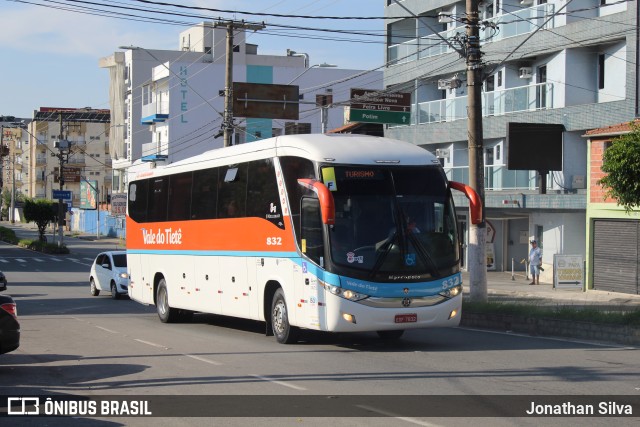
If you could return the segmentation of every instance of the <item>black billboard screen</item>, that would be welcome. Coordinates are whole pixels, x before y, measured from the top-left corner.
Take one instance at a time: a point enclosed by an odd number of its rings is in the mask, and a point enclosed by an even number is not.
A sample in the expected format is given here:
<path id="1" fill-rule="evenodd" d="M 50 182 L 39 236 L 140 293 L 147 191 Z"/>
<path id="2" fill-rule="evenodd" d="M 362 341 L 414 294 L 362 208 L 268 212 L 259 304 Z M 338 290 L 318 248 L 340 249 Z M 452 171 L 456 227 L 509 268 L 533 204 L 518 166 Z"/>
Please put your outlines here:
<path id="1" fill-rule="evenodd" d="M 563 137 L 564 126 L 557 124 L 521 123 L 509 122 L 507 132 L 507 166 L 509 170 L 562 171 Z"/>

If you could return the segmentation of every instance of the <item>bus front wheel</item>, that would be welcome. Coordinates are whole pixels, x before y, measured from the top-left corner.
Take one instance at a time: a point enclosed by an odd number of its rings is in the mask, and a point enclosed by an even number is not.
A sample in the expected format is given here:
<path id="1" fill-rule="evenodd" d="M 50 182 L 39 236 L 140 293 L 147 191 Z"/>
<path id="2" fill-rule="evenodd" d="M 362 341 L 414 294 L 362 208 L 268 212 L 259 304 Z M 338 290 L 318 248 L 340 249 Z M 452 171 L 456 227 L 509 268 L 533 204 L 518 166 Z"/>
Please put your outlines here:
<path id="1" fill-rule="evenodd" d="M 282 289 L 277 289 L 273 297 L 271 313 L 271 321 L 273 332 L 278 342 L 284 344 L 289 344 L 297 342 L 298 334 L 298 329 L 290 325 L 288 317 L 288 312 L 284 294 Z"/>
<path id="2" fill-rule="evenodd" d="M 166 282 L 163 277 L 158 284 L 156 296 L 156 302 L 157 312 L 160 319 L 163 323 L 172 323 L 176 321 L 179 314 L 177 309 L 170 307 L 168 300 L 168 294 Z"/>

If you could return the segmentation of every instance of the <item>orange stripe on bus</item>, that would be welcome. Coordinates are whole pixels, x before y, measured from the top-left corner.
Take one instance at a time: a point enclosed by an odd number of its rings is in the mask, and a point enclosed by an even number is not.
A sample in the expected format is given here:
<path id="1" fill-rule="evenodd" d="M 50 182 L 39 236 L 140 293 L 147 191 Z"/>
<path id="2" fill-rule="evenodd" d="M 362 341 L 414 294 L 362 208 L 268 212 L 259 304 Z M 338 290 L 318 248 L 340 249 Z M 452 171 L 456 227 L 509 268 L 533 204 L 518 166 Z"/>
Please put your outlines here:
<path id="1" fill-rule="evenodd" d="M 293 252 L 297 250 L 290 227 L 289 217 L 284 217 L 283 221 L 286 225 L 285 231 L 266 220 L 254 217 L 244 218 L 144 223 L 137 223 L 127 216 L 127 250 L 145 250 L 238 251 L 283 252 Z"/>

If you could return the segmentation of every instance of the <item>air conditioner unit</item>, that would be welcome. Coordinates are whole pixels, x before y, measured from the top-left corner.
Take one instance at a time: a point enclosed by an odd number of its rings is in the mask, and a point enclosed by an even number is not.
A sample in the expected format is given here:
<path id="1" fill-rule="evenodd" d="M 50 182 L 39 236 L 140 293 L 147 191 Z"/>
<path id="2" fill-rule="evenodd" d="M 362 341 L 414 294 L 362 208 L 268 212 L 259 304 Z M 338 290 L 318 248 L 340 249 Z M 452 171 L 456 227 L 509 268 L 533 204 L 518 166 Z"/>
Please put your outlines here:
<path id="1" fill-rule="evenodd" d="M 455 89 L 461 87 L 461 82 L 460 80 L 456 78 L 451 78 L 453 79 L 439 79 L 438 82 L 438 89 L 440 90 L 451 89 Z"/>
<path id="2" fill-rule="evenodd" d="M 524 79 L 528 79 L 532 78 L 532 67 L 520 67 L 519 70 L 519 78 Z"/>
<path id="3" fill-rule="evenodd" d="M 436 157 L 439 158 L 449 159 L 450 153 L 449 149 L 436 149 Z"/>
<path id="4" fill-rule="evenodd" d="M 585 180 L 585 176 L 583 175 L 576 175 L 572 176 L 572 189 L 585 189 L 586 187 Z"/>
<path id="5" fill-rule="evenodd" d="M 449 23 L 453 22 L 452 13 L 450 12 L 439 12 L 438 15 L 438 22 L 441 23 Z"/>

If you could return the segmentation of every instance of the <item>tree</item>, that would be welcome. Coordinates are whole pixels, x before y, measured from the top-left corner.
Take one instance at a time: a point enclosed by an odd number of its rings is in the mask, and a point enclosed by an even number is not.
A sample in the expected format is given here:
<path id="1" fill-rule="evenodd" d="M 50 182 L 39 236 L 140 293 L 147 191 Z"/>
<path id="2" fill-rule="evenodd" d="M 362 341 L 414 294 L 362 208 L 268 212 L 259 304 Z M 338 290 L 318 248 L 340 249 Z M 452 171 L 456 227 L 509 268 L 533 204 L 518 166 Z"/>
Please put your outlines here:
<path id="1" fill-rule="evenodd" d="M 49 223 L 55 219 L 55 215 L 53 211 L 53 201 L 42 199 L 35 199 L 27 198 L 25 201 L 23 211 L 26 222 L 35 222 L 38 228 L 40 241 L 45 242 L 45 232 Z"/>
<path id="2" fill-rule="evenodd" d="M 632 122 L 630 123 L 631 131 L 612 140 L 611 146 L 604 151 L 602 169 L 607 175 L 598 182 L 602 185 L 606 195 L 614 199 L 624 208 L 627 213 L 631 211 L 634 207 L 640 206 L 640 124 Z"/>
<path id="3" fill-rule="evenodd" d="M 11 196 L 11 192 L 7 189 L 6 188 L 2 190 L 1 198 L 2 202 L 0 206 L 0 219 L 6 217 L 8 218 L 8 213 L 10 206 Z"/>

